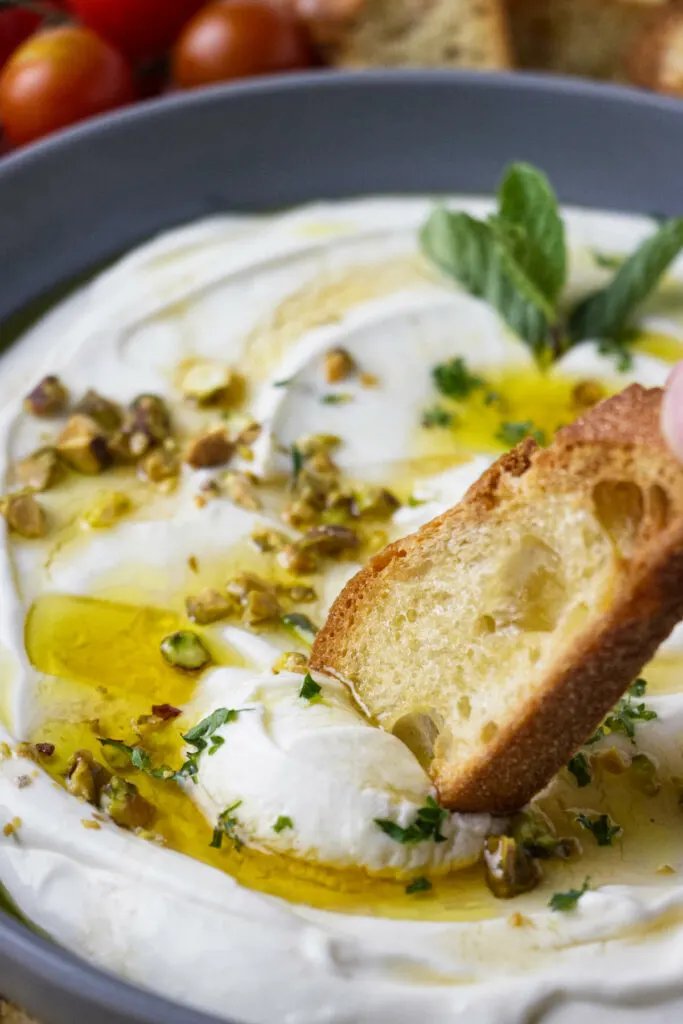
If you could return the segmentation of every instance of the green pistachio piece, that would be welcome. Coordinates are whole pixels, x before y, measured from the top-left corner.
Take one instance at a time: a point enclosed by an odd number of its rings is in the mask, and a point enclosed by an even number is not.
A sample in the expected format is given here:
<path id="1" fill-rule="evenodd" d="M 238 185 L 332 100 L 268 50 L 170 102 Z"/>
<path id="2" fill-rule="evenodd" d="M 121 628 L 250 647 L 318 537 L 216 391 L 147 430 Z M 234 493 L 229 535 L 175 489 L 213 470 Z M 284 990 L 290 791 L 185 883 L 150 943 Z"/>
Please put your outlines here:
<path id="1" fill-rule="evenodd" d="M 160 648 L 162 655 L 166 662 L 176 668 L 187 671 L 196 671 L 203 668 L 212 660 L 211 655 L 198 634 L 188 630 L 181 630 L 166 637 L 162 640 Z"/>

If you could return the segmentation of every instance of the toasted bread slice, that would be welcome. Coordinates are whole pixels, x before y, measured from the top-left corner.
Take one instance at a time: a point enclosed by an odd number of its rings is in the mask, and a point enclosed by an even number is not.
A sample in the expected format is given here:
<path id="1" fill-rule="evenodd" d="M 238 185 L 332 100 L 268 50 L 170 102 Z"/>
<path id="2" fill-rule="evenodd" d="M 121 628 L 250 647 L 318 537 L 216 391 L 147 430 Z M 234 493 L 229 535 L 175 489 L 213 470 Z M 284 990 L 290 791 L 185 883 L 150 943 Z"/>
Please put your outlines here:
<path id="1" fill-rule="evenodd" d="M 517 62 L 523 68 L 548 70 L 560 73 L 620 81 L 627 77 L 627 56 L 634 43 L 647 29 L 654 13 L 666 6 L 666 0 L 550 0 L 507 0 L 513 48 Z"/>
<path id="2" fill-rule="evenodd" d="M 433 777 L 444 805 L 460 811 L 511 812 L 540 791 L 593 731 L 683 616 L 683 470 L 668 450 L 658 428 L 663 391 L 633 386 L 560 431 L 550 448 L 542 450 L 530 438 L 495 463 L 471 489 L 460 504 L 374 557 L 341 593 L 315 643 L 310 665 L 347 681 L 370 716 L 409 745 Z"/>
<path id="3" fill-rule="evenodd" d="M 398 66 L 429 67 L 505 68 L 511 65 L 508 32 L 503 0 L 297 0 L 297 8 L 307 19 L 331 63 L 347 67 Z"/>
<path id="4" fill-rule="evenodd" d="M 629 78 L 633 83 L 656 91 L 678 96 L 683 95 L 683 4 L 678 4 L 661 10 L 656 18 L 652 20 L 647 30 L 639 34 L 634 40 L 627 57 L 627 66 Z"/>

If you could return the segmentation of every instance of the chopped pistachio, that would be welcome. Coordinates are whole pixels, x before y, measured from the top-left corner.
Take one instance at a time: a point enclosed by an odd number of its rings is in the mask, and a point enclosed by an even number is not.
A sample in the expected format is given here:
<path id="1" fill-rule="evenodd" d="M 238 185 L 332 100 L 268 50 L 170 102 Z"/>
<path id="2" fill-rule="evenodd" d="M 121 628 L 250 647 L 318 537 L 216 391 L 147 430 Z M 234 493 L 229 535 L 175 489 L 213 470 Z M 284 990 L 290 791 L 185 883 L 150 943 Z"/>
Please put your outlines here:
<path id="1" fill-rule="evenodd" d="M 215 362 L 205 361 L 195 363 L 186 370 L 181 381 L 181 389 L 185 398 L 193 401 L 202 406 L 227 406 L 238 403 L 242 399 L 244 392 L 244 383 L 242 379 L 235 371 L 228 367 Z"/>
<path id="2" fill-rule="evenodd" d="M 176 668 L 187 671 L 196 671 L 202 669 L 212 660 L 209 652 L 198 634 L 188 630 L 181 630 L 169 635 L 162 640 L 160 647 L 161 653 L 166 662 Z"/>
<path id="3" fill-rule="evenodd" d="M 283 615 L 282 620 L 283 625 L 290 630 L 299 639 L 308 644 L 312 644 L 314 642 L 318 629 L 312 622 L 308 616 L 296 612 Z"/>
<path id="4" fill-rule="evenodd" d="M 43 378 L 24 400 L 24 407 L 27 412 L 37 417 L 46 418 L 58 416 L 65 411 L 69 397 L 67 389 L 56 376 L 50 375 Z"/>
<path id="5" fill-rule="evenodd" d="M 488 838 L 484 852 L 484 857 L 487 885 L 497 898 L 508 899 L 529 891 L 537 886 L 541 877 L 540 870 L 535 860 L 510 836 L 493 836 Z"/>
<path id="6" fill-rule="evenodd" d="M 629 770 L 629 780 L 636 789 L 644 795 L 650 797 L 656 796 L 661 789 L 661 781 L 656 767 L 652 760 L 644 754 L 637 754 L 632 758 Z"/>
<path id="7" fill-rule="evenodd" d="M 21 775 L 16 778 L 16 783 L 17 787 L 21 790 L 27 788 L 32 784 L 32 778 L 28 775 Z"/>
<path id="8" fill-rule="evenodd" d="M 46 447 L 37 450 L 19 462 L 16 467 L 16 473 L 24 486 L 38 492 L 43 492 L 55 486 L 64 475 L 64 467 L 55 448 L 51 447 Z"/>
<path id="9" fill-rule="evenodd" d="M 55 752 L 55 745 L 52 743 L 44 742 L 40 742 L 35 744 L 36 751 L 40 757 L 49 758 L 53 756 Z"/>
<path id="10" fill-rule="evenodd" d="M 517 813 L 512 819 L 509 830 L 512 837 L 521 848 L 532 857 L 539 859 L 549 859 L 554 858 L 566 860 L 578 853 L 578 842 L 572 838 L 558 838 L 552 823 L 549 818 L 538 809 L 534 809 Z"/>
<path id="11" fill-rule="evenodd" d="M 356 365 L 350 354 L 344 348 L 332 348 L 325 353 L 324 360 L 325 375 L 328 383 L 333 384 L 344 380 L 351 376 L 356 370 Z"/>
<path id="12" fill-rule="evenodd" d="M 11 821 L 6 824 L 3 829 L 3 834 L 6 838 L 16 834 L 22 824 L 22 820 L 18 817 L 14 817 Z"/>
<path id="13" fill-rule="evenodd" d="M 234 504 L 249 511 L 258 511 L 262 509 L 262 503 L 255 491 L 255 487 L 257 480 L 253 475 L 231 470 L 223 475 L 223 483 L 227 495 Z"/>
<path id="14" fill-rule="evenodd" d="M 304 675 L 308 673 L 308 659 L 304 654 L 297 652 L 284 652 L 278 659 L 273 666 L 272 670 L 275 675 L 281 672 L 289 672 Z"/>
<path id="15" fill-rule="evenodd" d="M 228 438 L 224 427 L 217 427 L 194 439 L 190 444 L 186 453 L 186 461 L 195 469 L 216 467 L 227 463 L 234 453 L 234 445 Z"/>
<path id="16" fill-rule="evenodd" d="M 4 516 L 11 531 L 27 539 L 37 539 L 46 535 L 47 523 L 45 512 L 31 493 L 20 493 L 15 495 L 11 495 L 0 501 L 0 513 Z"/>
<path id="17" fill-rule="evenodd" d="M 509 916 L 507 923 L 510 927 L 517 928 L 525 927 L 531 924 L 531 920 L 523 915 L 518 911 Z"/>
<path id="18" fill-rule="evenodd" d="M 360 374 L 359 379 L 362 387 L 367 388 L 376 388 L 379 384 L 379 378 L 374 374 L 364 372 Z"/>
<path id="19" fill-rule="evenodd" d="M 359 539 L 356 533 L 348 527 L 333 525 L 323 525 L 309 529 L 299 543 L 304 550 L 311 550 L 323 555 L 334 556 L 349 551 L 357 549 L 359 545 Z"/>
<path id="20" fill-rule="evenodd" d="M 83 827 L 89 830 L 101 830 L 101 826 L 96 820 L 92 819 L 81 819 L 81 823 Z"/>
<path id="21" fill-rule="evenodd" d="M 37 751 L 35 745 L 25 741 L 20 741 L 15 748 L 15 753 L 17 757 L 23 758 L 37 762 L 38 758 Z"/>
<path id="22" fill-rule="evenodd" d="M 305 480 L 310 482 L 311 486 L 323 486 L 328 489 L 327 485 L 336 485 L 336 478 L 339 473 L 339 468 L 330 456 L 328 450 L 315 452 L 308 458 L 305 467 Z M 311 475 L 315 478 L 311 481 Z"/>
<path id="23" fill-rule="evenodd" d="M 83 516 L 83 524 L 94 529 L 107 529 L 112 527 L 123 517 L 132 511 L 133 503 L 126 493 L 114 491 L 104 491 L 99 494 Z"/>
<path id="24" fill-rule="evenodd" d="M 317 601 L 317 595 L 315 590 L 311 587 L 300 584 L 296 584 L 291 586 L 278 586 L 278 594 L 296 604 L 303 603 L 311 603 Z"/>
<path id="25" fill-rule="evenodd" d="M 575 386 L 572 392 L 572 402 L 575 407 L 579 409 L 587 409 L 592 407 L 602 401 L 606 396 L 606 392 L 603 386 L 599 381 L 588 379 L 578 382 Z"/>
<path id="26" fill-rule="evenodd" d="M 155 806 L 141 796 L 135 785 L 115 776 L 102 789 L 100 800 L 101 807 L 112 819 L 119 826 L 130 830 L 149 827 L 155 816 Z"/>
<path id="27" fill-rule="evenodd" d="M 299 499 L 288 504 L 283 510 L 281 515 L 284 522 L 296 529 L 300 529 L 314 524 L 318 518 L 318 510 L 311 504 L 303 500 Z"/>
<path id="28" fill-rule="evenodd" d="M 379 487 L 367 487 L 354 492 L 354 510 L 357 516 L 378 519 L 385 519 L 390 517 L 400 505 L 399 501 L 389 490 Z"/>
<path id="29" fill-rule="evenodd" d="M 195 596 L 191 596 L 186 599 L 186 610 L 190 620 L 200 625 L 206 625 L 226 618 L 235 613 L 239 608 L 239 602 L 233 597 L 227 596 L 214 589 L 207 588 Z"/>
<path id="30" fill-rule="evenodd" d="M 133 435 L 138 434 L 144 435 L 155 443 L 160 443 L 171 435 L 172 429 L 170 414 L 163 399 L 156 395 L 144 394 L 135 398 L 130 407 L 130 430 Z"/>
<path id="31" fill-rule="evenodd" d="M 82 414 L 72 415 L 56 441 L 56 448 L 61 458 L 70 466 L 78 472 L 87 475 L 97 475 L 112 465 L 113 459 L 106 436 L 97 422 L 89 417 Z"/>
<path id="32" fill-rule="evenodd" d="M 99 804 L 99 799 L 102 788 L 110 781 L 111 775 L 109 771 L 97 761 L 92 753 L 85 749 L 76 752 L 71 758 L 67 766 L 66 785 L 69 792 L 95 805 Z"/>
<path id="33" fill-rule="evenodd" d="M 84 414 L 93 420 L 108 434 L 113 433 L 121 427 L 124 417 L 121 407 L 116 403 L 102 396 L 93 389 L 89 389 L 83 397 L 74 408 L 75 413 Z"/>
<path id="34" fill-rule="evenodd" d="M 307 459 L 316 454 L 323 453 L 328 453 L 339 447 L 342 443 L 341 438 L 335 435 L 325 434 L 310 434 L 302 437 L 296 442 L 296 447 L 303 457 Z"/>
<path id="35" fill-rule="evenodd" d="M 261 434 L 262 428 L 259 423 L 252 421 L 242 428 L 235 439 L 235 444 L 241 447 L 251 447 Z"/>
<path id="36" fill-rule="evenodd" d="M 277 620 L 281 617 L 282 610 L 276 596 L 272 592 L 256 591 L 251 591 L 247 596 L 243 604 L 242 621 L 246 626 L 254 626 Z"/>
<path id="37" fill-rule="evenodd" d="M 268 582 L 253 573 L 240 573 L 226 584 L 227 592 L 242 601 L 246 600 L 247 596 L 253 591 L 266 592 L 272 589 Z"/>
<path id="38" fill-rule="evenodd" d="M 280 551 L 289 543 L 289 539 L 285 533 L 269 528 L 255 530 L 251 535 L 251 539 L 258 550 L 264 553 L 268 553 Z"/>
<path id="39" fill-rule="evenodd" d="M 138 476 L 143 480 L 155 484 L 164 483 L 171 480 L 177 480 L 181 469 L 180 461 L 175 450 L 164 444 L 146 455 L 138 464 Z"/>
<path id="40" fill-rule="evenodd" d="M 295 543 L 288 543 L 283 549 L 279 555 L 278 560 L 283 567 L 294 574 L 306 575 L 317 572 L 318 564 L 316 556 L 314 552 L 310 550 L 305 550 Z"/>
<path id="41" fill-rule="evenodd" d="M 629 759 L 622 751 L 614 747 L 605 750 L 601 750 L 591 755 L 591 763 L 610 774 L 618 775 L 626 772 L 629 766 Z"/>

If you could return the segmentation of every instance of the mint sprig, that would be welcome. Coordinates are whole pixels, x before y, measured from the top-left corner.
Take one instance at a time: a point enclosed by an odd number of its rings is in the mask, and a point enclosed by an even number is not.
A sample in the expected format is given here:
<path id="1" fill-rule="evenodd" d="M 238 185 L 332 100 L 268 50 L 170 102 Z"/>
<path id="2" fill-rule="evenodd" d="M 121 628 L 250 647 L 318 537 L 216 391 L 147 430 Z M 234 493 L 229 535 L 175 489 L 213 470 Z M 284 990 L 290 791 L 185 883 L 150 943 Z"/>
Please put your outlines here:
<path id="1" fill-rule="evenodd" d="M 498 211 L 486 221 L 440 206 L 431 213 L 420 234 L 423 254 L 447 276 L 459 282 L 466 291 L 493 306 L 517 335 L 531 348 L 539 362 L 546 364 L 583 340 L 594 339 L 618 349 L 623 369 L 627 367 L 628 326 L 637 310 L 658 285 L 662 277 L 683 248 L 683 218 L 669 219 L 629 257 L 619 265 L 610 283 L 567 310 L 562 301 L 568 263 L 564 225 L 556 196 L 545 174 L 528 164 L 514 163 L 507 169 L 498 189 Z"/>

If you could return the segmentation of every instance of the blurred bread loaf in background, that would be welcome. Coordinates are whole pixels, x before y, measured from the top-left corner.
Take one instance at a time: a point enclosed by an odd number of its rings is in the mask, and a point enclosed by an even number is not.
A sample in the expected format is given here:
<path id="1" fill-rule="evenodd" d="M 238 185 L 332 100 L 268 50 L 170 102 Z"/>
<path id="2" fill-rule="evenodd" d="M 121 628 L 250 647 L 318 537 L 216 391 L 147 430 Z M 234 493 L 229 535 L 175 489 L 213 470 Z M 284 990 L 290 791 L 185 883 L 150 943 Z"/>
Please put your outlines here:
<path id="1" fill-rule="evenodd" d="M 306 19 L 318 44 L 322 46 L 326 58 L 335 65 L 345 67 L 434 67 L 500 69 L 513 66 L 504 0 L 295 0 L 297 12 Z"/>
<path id="2" fill-rule="evenodd" d="M 327 63 L 342 67 L 421 67 L 535 70 L 631 84 L 683 97 L 683 0 L 278 0 L 304 18 Z"/>
<path id="3" fill-rule="evenodd" d="M 516 63 L 519 67 L 614 81 L 628 81 L 630 54 L 637 41 L 649 32 L 651 24 L 669 5 L 663 0 L 507 0 L 509 20 Z"/>

